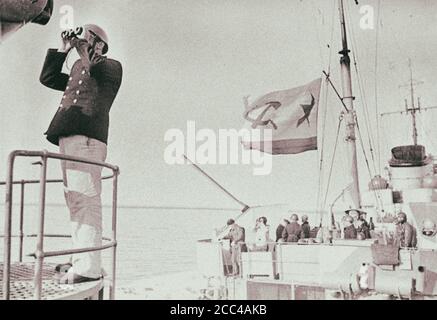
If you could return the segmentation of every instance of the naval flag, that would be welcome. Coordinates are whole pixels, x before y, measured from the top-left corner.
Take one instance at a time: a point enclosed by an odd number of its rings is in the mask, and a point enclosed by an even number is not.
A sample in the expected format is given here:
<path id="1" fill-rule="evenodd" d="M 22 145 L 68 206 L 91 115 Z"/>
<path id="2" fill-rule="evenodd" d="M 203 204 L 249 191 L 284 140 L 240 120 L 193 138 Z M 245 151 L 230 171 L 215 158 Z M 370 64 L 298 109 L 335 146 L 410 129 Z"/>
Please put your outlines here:
<path id="1" fill-rule="evenodd" d="M 299 87 L 286 90 L 271 92 L 259 98 L 250 104 L 246 100 L 246 108 L 243 116 L 246 121 L 245 128 L 250 131 L 259 130 L 261 134 L 258 133 L 259 141 L 256 134 L 250 134 L 241 140 L 246 149 L 254 149 L 273 154 L 295 154 L 317 149 L 317 117 L 321 84 L 322 79 L 320 78 L 305 85 Z M 266 129 L 270 129 L 272 134 L 266 135 L 262 134 Z M 264 139 L 265 135 L 270 138 Z"/>

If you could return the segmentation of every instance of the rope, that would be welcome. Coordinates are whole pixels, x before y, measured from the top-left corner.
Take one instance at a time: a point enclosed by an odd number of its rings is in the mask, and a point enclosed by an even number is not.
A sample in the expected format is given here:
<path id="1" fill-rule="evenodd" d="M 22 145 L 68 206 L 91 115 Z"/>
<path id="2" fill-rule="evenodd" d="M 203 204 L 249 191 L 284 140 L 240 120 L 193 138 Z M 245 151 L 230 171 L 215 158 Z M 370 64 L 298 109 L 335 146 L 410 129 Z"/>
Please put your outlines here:
<path id="1" fill-rule="evenodd" d="M 373 150 L 373 141 L 371 133 L 373 132 L 370 123 L 369 118 L 370 120 L 366 95 L 364 88 L 363 81 L 358 68 L 358 54 L 354 53 L 359 50 L 358 49 L 354 30 L 350 15 L 349 15 L 347 11 L 346 15 L 348 20 L 348 24 L 351 26 L 351 30 L 352 46 L 355 50 L 352 50 L 352 54 L 354 62 L 355 71 L 357 75 L 360 94 L 362 98 L 362 103 L 364 111 L 365 123 L 366 127 L 370 152 L 371 154 L 373 167 L 375 172 L 380 171 L 376 169 L 376 163 Z"/>
<path id="2" fill-rule="evenodd" d="M 315 13 L 317 10 L 320 14 L 320 8 L 318 8 L 318 6 L 316 11 L 316 6 L 314 2 L 314 0 L 311 0 L 311 5 L 313 8 L 313 10 L 311 10 L 313 14 L 312 15 L 314 19 L 314 23 L 316 28 L 316 32 L 319 49 L 320 60 L 320 64 L 323 69 L 323 55 L 321 43 L 320 38 L 320 31 L 318 25 L 318 21 L 317 17 Z"/>
<path id="3" fill-rule="evenodd" d="M 321 147 L 319 169 L 319 185 L 317 197 L 317 208 L 321 213 L 323 208 L 321 200 L 323 190 L 324 178 L 323 174 L 324 156 L 326 125 L 328 110 L 329 86 L 329 82 L 325 78 L 324 96 L 323 109 L 324 107 L 322 130 L 322 134 Z M 335 8 L 335 3 L 333 3 L 332 11 L 331 24 L 330 41 L 327 46 L 328 50 L 328 57 L 327 66 L 328 74 L 330 73 L 332 61 L 332 51 L 331 44 L 333 40 L 334 30 Z"/>
<path id="4" fill-rule="evenodd" d="M 342 104 L 342 105 L 345 109 L 345 111 L 349 111 L 343 100 L 343 99 L 338 91 L 330 79 L 330 75 L 323 71 L 324 75 L 325 75 L 326 79 L 331 86 L 333 90 L 336 94 Z"/>
<path id="5" fill-rule="evenodd" d="M 359 124 L 356 116 L 355 115 L 357 129 L 359 137 L 361 147 L 364 155 L 365 161 L 368 171 L 370 180 L 371 180 L 373 176 L 365 149 Z M 379 210 L 378 206 L 379 204 L 381 208 L 383 212 L 384 211 L 383 204 L 381 198 L 380 192 L 377 192 L 377 190 L 372 190 L 375 197 L 376 203 L 376 207 L 377 213 Z"/>
<path id="6" fill-rule="evenodd" d="M 422 120 L 422 116 L 421 118 L 420 116 L 416 118 L 418 119 L 421 126 L 423 132 L 427 140 L 427 142 L 429 142 L 436 151 L 437 149 L 437 145 L 434 143 L 432 137 L 431 139 L 432 134 L 427 129 Z"/>
<path id="7" fill-rule="evenodd" d="M 374 90 L 375 92 L 375 101 L 376 123 L 376 132 L 377 150 L 378 172 L 380 175 L 381 165 L 381 152 L 380 129 L 379 116 L 378 93 L 378 60 L 379 38 L 380 20 L 381 4 L 381 0 L 378 0 L 377 13 L 377 18 L 376 20 L 377 22 L 375 40 L 375 80 L 374 78 L 375 86 Z"/>
<path id="8" fill-rule="evenodd" d="M 323 106 L 324 110 L 323 117 L 322 138 L 321 145 L 320 159 L 319 168 L 319 186 L 317 196 L 317 207 L 320 212 L 322 211 L 323 207 L 322 208 L 321 198 L 323 186 L 323 176 L 322 171 L 323 173 L 324 151 L 325 137 L 326 127 L 327 113 L 327 109 L 329 92 L 328 88 L 329 84 L 325 79 L 324 103 Z"/>
<path id="9" fill-rule="evenodd" d="M 317 196 L 317 208 L 321 215 L 320 219 L 322 222 L 323 216 L 323 210 L 322 197 L 324 181 L 323 169 L 324 163 L 324 155 L 326 130 L 326 126 L 328 110 L 329 86 L 329 82 L 325 79 L 323 108 L 322 125 L 322 135 L 320 156 L 319 169 L 318 189 Z M 328 53 L 327 66 L 328 74 L 330 74 L 332 61 L 332 50 L 331 43 L 333 42 L 334 30 L 334 23 L 335 19 L 336 5 L 334 1 L 333 3 L 331 17 L 330 39 L 327 45 Z M 321 52 L 320 39 L 318 34 L 319 46 Z M 321 55 L 321 59 L 323 59 L 322 54 Z M 318 28 L 316 32 L 319 32 Z"/>
<path id="10" fill-rule="evenodd" d="M 332 50 L 331 45 L 333 41 L 334 33 L 334 29 L 335 23 L 334 25 L 336 10 L 336 4 L 334 0 L 333 3 L 332 11 L 331 24 L 331 28 L 330 41 L 328 45 L 329 52 L 329 56 L 328 63 L 329 64 L 328 69 L 328 74 L 330 74 L 330 69 L 332 61 Z"/>
<path id="11" fill-rule="evenodd" d="M 360 94 L 362 98 L 362 104 L 364 112 L 364 116 L 367 133 L 368 141 L 374 172 L 376 173 L 380 171 L 380 164 L 377 170 L 373 146 L 372 129 L 370 122 L 370 118 L 365 89 L 364 88 L 364 83 L 358 68 L 358 62 L 359 58 L 357 53 L 358 47 L 355 35 L 355 31 L 353 26 L 349 12 L 347 12 L 348 25 L 350 25 L 352 42 L 352 46 L 355 50 L 352 50 L 352 54 L 354 61 L 354 65 L 355 71 L 357 75 L 358 83 Z M 356 114 L 355 116 L 357 129 L 359 137 L 360 143 L 361 148 L 363 153 L 366 165 L 370 180 L 371 180 L 373 176 L 368 157 L 362 137 L 363 137 L 359 124 Z M 383 204 L 381 199 L 380 192 L 373 190 L 376 202 L 376 208 L 378 212 L 378 206 L 380 205 L 383 211 Z M 377 140 L 379 140 L 379 137 L 377 133 Z M 378 27 L 379 25 L 379 17 L 378 19 Z M 378 118 L 378 111 L 376 115 Z M 378 146 L 378 153 L 380 149 Z M 380 0 L 379 1 L 380 6 Z M 379 7 L 378 10 L 379 13 Z M 376 78 L 376 72 L 375 75 Z"/>
<path id="12" fill-rule="evenodd" d="M 334 147 L 333 154 L 331 161 L 330 170 L 329 172 L 328 179 L 325 196 L 324 198 L 323 207 L 325 207 L 327 202 L 328 193 L 330 185 L 332 179 L 332 175 L 335 158 L 338 145 L 339 137 L 340 135 L 341 123 L 343 120 L 343 116 L 342 114 L 339 118 L 338 126 L 337 128 L 336 139 Z"/>
<path id="13" fill-rule="evenodd" d="M 359 124 L 357 120 L 357 117 L 355 116 L 356 121 L 356 125 L 360 142 L 360 145 L 362 149 L 369 175 L 370 178 L 372 178 L 372 173 L 366 152 L 364 145 L 360 128 Z"/>

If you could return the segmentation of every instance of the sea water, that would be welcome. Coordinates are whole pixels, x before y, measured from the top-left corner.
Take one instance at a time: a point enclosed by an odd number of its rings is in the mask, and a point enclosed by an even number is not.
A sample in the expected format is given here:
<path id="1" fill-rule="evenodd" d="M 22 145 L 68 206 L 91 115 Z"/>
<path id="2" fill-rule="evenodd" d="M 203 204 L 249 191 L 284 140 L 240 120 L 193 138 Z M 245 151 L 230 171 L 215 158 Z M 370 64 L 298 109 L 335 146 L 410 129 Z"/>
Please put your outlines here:
<path id="1" fill-rule="evenodd" d="M 224 225 L 229 217 L 239 213 L 220 210 L 198 209 L 133 208 L 119 208 L 117 223 L 117 280 L 120 285 L 159 275 L 196 270 L 196 240 L 211 238 L 212 231 L 216 228 Z M 46 209 L 45 232 L 53 234 L 68 234 L 70 230 L 68 221 L 69 215 L 65 206 L 60 205 L 52 206 L 48 205 Z M 27 205 L 24 212 L 24 234 L 35 234 L 37 230 L 38 205 Z M 69 249 L 71 244 L 69 238 L 44 238 L 44 251 Z M 111 208 L 105 207 L 103 210 L 104 236 L 111 237 Z M 24 254 L 35 252 L 36 238 L 26 238 L 24 246 Z M 19 219 L 19 206 L 13 206 L 13 233 L 18 235 Z M 105 250 L 102 255 L 106 272 L 111 271 L 111 250 Z M 13 238 L 12 253 L 12 261 L 18 261 L 18 253 L 19 243 L 18 238 Z M 4 206 L 0 204 L 0 234 L 3 234 Z M 48 262 L 61 262 L 68 261 L 68 256 L 53 258 L 47 258 Z M 0 245 L 0 261 L 3 261 L 4 244 L 1 238 Z M 33 261 L 33 258 L 25 257 L 23 261 Z"/>
<path id="2" fill-rule="evenodd" d="M 216 229 L 221 229 L 229 218 L 235 218 L 242 214 L 239 209 L 203 209 L 199 208 L 187 209 L 139 207 L 119 207 L 117 219 L 117 281 L 120 286 L 129 285 L 133 282 L 163 275 L 188 272 L 196 272 L 197 268 L 196 253 L 196 244 L 198 240 L 211 239 Z M 281 217 L 289 215 L 287 207 L 278 206 L 265 206 L 247 211 L 239 223 L 246 227 L 246 242 L 254 241 L 255 234 L 253 230 L 257 218 L 261 216 L 268 216 L 270 227 L 270 238 L 275 237 L 275 231 Z M 69 215 L 66 205 L 46 205 L 45 234 L 70 234 Z M 38 205 L 26 205 L 24 212 L 24 234 L 36 234 L 39 211 Z M 69 238 L 44 238 L 44 251 L 71 249 L 71 243 Z M 111 238 L 111 210 L 110 206 L 103 206 L 103 222 L 104 236 Z M 111 269 L 111 249 L 103 251 L 102 257 L 104 270 L 109 273 Z M 13 205 L 13 234 L 18 234 L 19 226 L 19 205 Z M 36 245 L 36 238 L 26 238 L 24 245 L 24 254 L 34 253 Z M 307 212 L 292 211 L 301 214 L 308 214 L 310 224 L 314 226 L 319 224 L 320 215 Z M 13 238 L 12 251 L 12 261 L 18 261 L 19 238 Z M 47 258 L 47 262 L 65 262 L 69 261 L 69 256 Z M 0 204 L 0 234 L 3 234 L 4 206 Z M 4 243 L 0 240 L 0 261 L 3 261 Z M 24 262 L 33 261 L 33 258 L 25 257 Z"/>

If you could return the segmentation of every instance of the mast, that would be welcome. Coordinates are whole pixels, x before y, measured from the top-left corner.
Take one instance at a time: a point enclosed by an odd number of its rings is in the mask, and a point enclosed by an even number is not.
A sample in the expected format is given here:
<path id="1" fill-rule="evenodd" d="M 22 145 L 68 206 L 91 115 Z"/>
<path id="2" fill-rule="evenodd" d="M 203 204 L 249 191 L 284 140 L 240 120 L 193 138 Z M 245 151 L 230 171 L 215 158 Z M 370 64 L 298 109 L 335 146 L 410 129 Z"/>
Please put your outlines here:
<path id="1" fill-rule="evenodd" d="M 342 99 L 347 109 L 344 114 L 344 118 L 346 121 L 346 135 L 345 139 L 347 144 L 347 150 L 350 161 L 350 173 L 352 177 L 351 194 L 355 208 L 361 208 L 361 198 L 359 184 L 357 158 L 356 138 L 355 129 L 356 124 L 355 117 L 355 112 L 353 104 L 354 98 L 352 91 L 352 84 L 350 62 L 349 52 L 347 38 L 345 15 L 343 3 L 343 0 L 339 0 L 339 10 L 341 27 L 342 45 L 342 50 L 338 53 L 342 56 L 340 59 L 343 97 Z"/>
<path id="2" fill-rule="evenodd" d="M 410 86 L 411 104 L 411 108 L 408 108 L 407 102 L 406 105 L 406 109 L 407 113 L 410 112 L 412 117 L 413 135 L 413 139 L 414 145 L 418 145 L 418 134 L 417 130 L 416 113 L 418 110 L 420 113 L 420 100 L 418 100 L 418 106 L 416 109 L 414 98 L 414 87 L 415 83 L 413 81 L 413 75 L 411 58 L 409 58 L 410 78 Z M 420 82 L 419 82 L 415 84 L 420 84 Z"/>

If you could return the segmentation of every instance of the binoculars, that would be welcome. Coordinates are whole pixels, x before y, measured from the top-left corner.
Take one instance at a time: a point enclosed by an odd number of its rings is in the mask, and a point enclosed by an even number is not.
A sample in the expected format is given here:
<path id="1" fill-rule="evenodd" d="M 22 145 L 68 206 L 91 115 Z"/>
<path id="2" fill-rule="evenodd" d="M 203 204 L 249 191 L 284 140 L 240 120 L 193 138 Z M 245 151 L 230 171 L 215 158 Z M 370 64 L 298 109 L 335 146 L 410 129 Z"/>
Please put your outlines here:
<path id="1" fill-rule="evenodd" d="M 61 34 L 62 39 L 69 39 L 76 38 L 82 34 L 84 30 L 83 27 L 76 27 L 78 28 L 63 31 Z"/>

